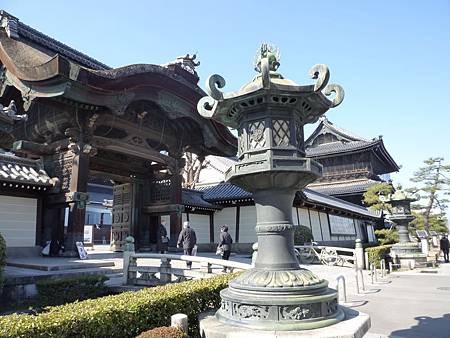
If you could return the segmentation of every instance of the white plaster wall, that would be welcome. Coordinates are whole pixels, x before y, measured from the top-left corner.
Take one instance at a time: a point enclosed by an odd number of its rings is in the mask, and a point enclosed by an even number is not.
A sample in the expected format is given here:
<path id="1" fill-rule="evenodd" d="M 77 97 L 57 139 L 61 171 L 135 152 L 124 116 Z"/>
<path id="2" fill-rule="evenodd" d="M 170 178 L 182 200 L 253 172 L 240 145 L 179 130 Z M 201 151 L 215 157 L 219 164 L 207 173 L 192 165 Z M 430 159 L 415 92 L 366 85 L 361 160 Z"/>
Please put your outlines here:
<path id="1" fill-rule="evenodd" d="M 376 240 L 375 234 L 374 233 L 374 229 L 372 225 L 368 225 L 367 227 L 368 235 L 368 241 L 371 242 L 375 242 Z"/>
<path id="2" fill-rule="evenodd" d="M 298 222 L 297 209 L 298 208 L 294 207 L 292 209 L 292 219 L 293 225 L 298 225 Z"/>
<path id="3" fill-rule="evenodd" d="M 240 234 L 239 243 L 253 243 L 257 241 L 256 230 L 255 232 L 256 220 L 256 210 L 255 206 L 246 206 L 240 208 Z"/>
<path id="4" fill-rule="evenodd" d="M 358 219 L 354 219 L 355 224 L 356 228 L 356 238 L 362 239 L 361 228 L 363 225 L 362 221 Z"/>
<path id="5" fill-rule="evenodd" d="M 229 208 L 223 208 L 222 210 L 215 212 L 214 217 L 214 238 L 216 242 L 218 242 L 220 231 L 221 225 L 227 225 L 229 229 L 228 231 L 232 238 L 235 242 L 236 226 L 236 207 L 231 207 Z"/>
<path id="6" fill-rule="evenodd" d="M 299 217 L 300 225 L 303 225 L 308 227 L 311 228 L 310 223 L 308 212 L 308 209 L 306 208 L 298 208 Z"/>
<path id="7" fill-rule="evenodd" d="M 196 232 L 197 242 L 199 244 L 210 243 L 210 238 L 209 234 L 210 228 L 210 219 L 209 215 L 194 214 L 190 213 L 189 216 L 190 223 L 190 227 Z"/>
<path id="8" fill-rule="evenodd" d="M 26 247 L 35 246 L 36 234 L 37 199 L 7 196 L 0 195 L 0 232 L 5 239 L 7 247 Z"/>
<path id="9" fill-rule="evenodd" d="M 320 217 L 320 220 L 322 229 L 323 241 L 330 241 L 331 239 L 329 228 L 328 219 L 327 213 L 321 212 L 319 213 Z"/>
<path id="10" fill-rule="evenodd" d="M 319 218 L 319 214 L 317 211 L 310 209 L 311 227 L 313 235 L 314 240 L 317 241 L 323 241 L 320 228 Z"/>

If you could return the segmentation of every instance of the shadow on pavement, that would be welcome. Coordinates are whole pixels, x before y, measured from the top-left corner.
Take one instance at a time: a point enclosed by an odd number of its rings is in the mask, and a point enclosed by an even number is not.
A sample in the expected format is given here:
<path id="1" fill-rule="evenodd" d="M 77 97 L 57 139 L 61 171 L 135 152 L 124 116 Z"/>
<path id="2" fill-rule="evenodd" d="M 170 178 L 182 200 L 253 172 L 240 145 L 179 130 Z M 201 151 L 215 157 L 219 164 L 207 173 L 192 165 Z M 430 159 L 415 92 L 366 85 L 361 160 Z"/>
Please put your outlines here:
<path id="1" fill-rule="evenodd" d="M 450 338 L 450 314 L 444 314 L 442 317 L 434 318 L 428 316 L 424 316 L 414 317 L 419 322 L 408 329 L 397 330 L 392 332 L 388 337 L 395 338 L 423 338 L 427 337 L 432 338 Z"/>

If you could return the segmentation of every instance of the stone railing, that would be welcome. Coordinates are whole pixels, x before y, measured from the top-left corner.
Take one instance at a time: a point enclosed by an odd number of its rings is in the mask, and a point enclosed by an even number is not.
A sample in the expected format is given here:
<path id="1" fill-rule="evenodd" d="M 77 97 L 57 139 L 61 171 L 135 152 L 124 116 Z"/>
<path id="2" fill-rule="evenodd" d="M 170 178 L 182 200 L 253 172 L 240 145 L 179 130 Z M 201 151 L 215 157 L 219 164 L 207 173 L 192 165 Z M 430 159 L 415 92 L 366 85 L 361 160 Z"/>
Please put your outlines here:
<path id="1" fill-rule="evenodd" d="M 221 273 L 225 267 L 230 271 L 246 270 L 251 268 L 251 265 L 243 263 L 199 256 L 193 256 L 170 254 L 136 253 L 132 251 L 125 251 L 123 255 L 123 285 L 135 285 L 150 286 L 186 280 L 187 279 L 194 279 L 209 278 L 217 274 Z M 193 262 L 192 268 L 188 269 L 185 262 Z"/>

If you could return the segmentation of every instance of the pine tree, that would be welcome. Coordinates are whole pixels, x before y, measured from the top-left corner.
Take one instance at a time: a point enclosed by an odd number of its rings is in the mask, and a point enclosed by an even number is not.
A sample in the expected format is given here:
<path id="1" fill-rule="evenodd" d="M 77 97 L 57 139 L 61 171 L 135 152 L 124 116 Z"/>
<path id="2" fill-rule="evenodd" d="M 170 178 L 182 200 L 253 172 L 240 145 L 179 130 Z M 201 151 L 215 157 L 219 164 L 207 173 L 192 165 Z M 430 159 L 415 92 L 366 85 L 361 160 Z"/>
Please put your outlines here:
<path id="1" fill-rule="evenodd" d="M 422 227 L 427 231 L 431 230 L 438 231 L 446 228 L 445 224 L 446 222 L 444 214 L 446 208 L 449 201 L 442 196 L 450 193 L 450 165 L 444 164 L 444 158 L 437 157 L 435 158 L 430 158 L 424 161 L 425 166 L 416 171 L 411 179 L 412 182 L 417 183 L 417 186 L 408 190 L 411 192 L 416 193 L 419 199 L 418 203 L 412 205 L 417 219 L 412 223 L 419 228 Z"/>
<path id="2" fill-rule="evenodd" d="M 386 214 L 390 209 L 390 205 L 385 202 L 389 194 L 393 193 L 394 189 L 391 183 L 387 182 L 381 182 L 383 183 L 376 184 L 369 187 L 363 196 L 363 203 L 371 210 L 378 211 L 382 211 Z"/>

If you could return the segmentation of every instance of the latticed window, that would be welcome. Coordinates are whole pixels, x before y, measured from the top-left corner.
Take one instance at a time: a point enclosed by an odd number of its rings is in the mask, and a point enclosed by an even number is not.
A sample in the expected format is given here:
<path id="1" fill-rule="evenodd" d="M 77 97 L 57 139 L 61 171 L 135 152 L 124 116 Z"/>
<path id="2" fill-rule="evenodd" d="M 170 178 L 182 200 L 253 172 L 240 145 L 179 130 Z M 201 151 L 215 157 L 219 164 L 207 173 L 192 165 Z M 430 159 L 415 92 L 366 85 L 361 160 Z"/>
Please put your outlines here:
<path id="1" fill-rule="evenodd" d="M 290 142 L 290 132 L 289 125 L 288 121 L 284 120 L 273 120 L 273 139 L 274 145 L 279 146 L 288 146 Z"/>
<path id="2" fill-rule="evenodd" d="M 169 180 L 161 180 L 159 181 L 154 181 L 152 185 L 151 194 L 151 199 L 153 202 L 166 201 L 170 200 L 171 196 L 171 181 Z"/>

